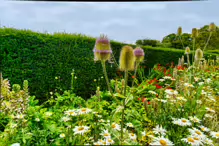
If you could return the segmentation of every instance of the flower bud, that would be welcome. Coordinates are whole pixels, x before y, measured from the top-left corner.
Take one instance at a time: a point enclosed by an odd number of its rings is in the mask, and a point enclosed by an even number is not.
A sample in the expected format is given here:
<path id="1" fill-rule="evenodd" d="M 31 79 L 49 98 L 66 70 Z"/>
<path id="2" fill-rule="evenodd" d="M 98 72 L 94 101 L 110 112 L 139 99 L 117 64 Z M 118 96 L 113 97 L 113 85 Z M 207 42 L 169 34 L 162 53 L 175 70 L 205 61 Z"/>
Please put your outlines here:
<path id="1" fill-rule="evenodd" d="M 105 61 L 110 59 L 112 51 L 111 48 L 109 38 L 108 40 L 107 36 L 101 35 L 96 41 L 95 46 L 93 50 L 95 59 L 93 60 L 98 61 L 98 60 L 102 61 Z"/>
<path id="2" fill-rule="evenodd" d="M 121 51 L 120 56 L 120 65 L 119 67 L 121 71 L 129 71 L 134 70 L 134 66 L 135 58 L 133 50 L 134 49 L 130 46 L 124 46 Z"/>
<path id="3" fill-rule="evenodd" d="M 212 22 L 209 26 L 209 31 L 215 31 L 216 29 L 216 25 L 213 23 Z"/>
<path id="4" fill-rule="evenodd" d="M 189 54 L 190 52 L 190 48 L 188 47 L 186 47 L 185 52 L 185 54 Z"/>
<path id="5" fill-rule="evenodd" d="M 181 64 L 183 67 L 184 63 L 184 56 L 182 56 L 181 60 Z"/>
<path id="6" fill-rule="evenodd" d="M 14 84 L 12 87 L 13 91 L 16 93 L 18 93 L 19 92 L 21 88 L 19 84 Z"/>
<path id="7" fill-rule="evenodd" d="M 198 29 L 194 28 L 192 30 L 192 38 L 197 38 L 198 36 Z"/>
<path id="8" fill-rule="evenodd" d="M 177 35 L 180 36 L 182 35 L 182 27 L 179 27 L 177 31 Z"/>
<path id="9" fill-rule="evenodd" d="M 195 55 L 195 59 L 198 60 L 202 59 L 203 55 L 203 52 L 200 48 L 196 50 Z"/>
<path id="10" fill-rule="evenodd" d="M 134 49 L 134 53 L 136 61 L 137 62 L 142 62 L 144 58 L 144 50 L 141 48 L 139 47 Z"/>

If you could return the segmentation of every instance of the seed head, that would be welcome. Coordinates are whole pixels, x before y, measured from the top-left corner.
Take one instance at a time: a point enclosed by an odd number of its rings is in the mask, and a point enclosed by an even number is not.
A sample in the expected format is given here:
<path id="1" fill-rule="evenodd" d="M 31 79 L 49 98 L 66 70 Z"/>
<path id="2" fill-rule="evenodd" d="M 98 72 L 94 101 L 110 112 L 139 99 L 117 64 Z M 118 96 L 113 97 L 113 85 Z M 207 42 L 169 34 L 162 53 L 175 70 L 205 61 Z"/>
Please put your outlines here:
<path id="1" fill-rule="evenodd" d="M 190 52 L 190 48 L 188 47 L 186 47 L 185 52 L 185 54 L 189 54 Z"/>
<path id="2" fill-rule="evenodd" d="M 128 46 L 124 46 L 121 51 L 120 56 L 120 65 L 119 67 L 121 71 L 126 71 L 124 70 L 129 71 L 135 70 L 134 69 L 134 65 L 135 59 L 134 52 L 132 47 L 127 45 Z"/>
<path id="3" fill-rule="evenodd" d="M 180 36 L 182 35 L 182 27 L 179 27 L 177 31 L 177 35 Z"/>
<path id="4" fill-rule="evenodd" d="M 198 60 L 202 59 L 203 55 L 203 51 L 199 48 L 198 48 L 195 53 L 195 59 Z"/>
<path id="5" fill-rule="evenodd" d="M 134 53 L 136 61 L 137 62 L 142 62 L 144 58 L 144 50 L 141 48 L 139 47 L 134 49 Z"/>
<path id="6" fill-rule="evenodd" d="M 192 30 L 192 38 L 197 38 L 198 36 L 198 29 L 194 28 Z"/>
<path id="7" fill-rule="evenodd" d="M 94 49 L 93 50 L 95 58 L 94 60 L 96 61 L 100 60 L 101 61 L 105 61 L 110 59 L 112 51 L 111 48 L 109 38 L 108 40 L 107 36 L 102 35 L 101 34 L 99 38 L 97 38 Z"/>
<path id="8" fill-rule="evenodd" d="M 212 22 L 209 26 L 209 31 L 215 31 L 216 29 L 216 25 L 213 23 Z"/>

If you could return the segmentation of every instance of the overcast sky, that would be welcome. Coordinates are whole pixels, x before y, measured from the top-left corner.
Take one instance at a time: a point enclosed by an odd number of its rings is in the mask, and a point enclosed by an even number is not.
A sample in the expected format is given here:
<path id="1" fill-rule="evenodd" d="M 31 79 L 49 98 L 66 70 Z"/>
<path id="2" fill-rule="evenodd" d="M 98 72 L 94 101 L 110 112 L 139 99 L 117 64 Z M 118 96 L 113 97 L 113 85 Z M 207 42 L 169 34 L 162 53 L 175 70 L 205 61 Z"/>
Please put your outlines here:
<path id="1" fill-rule="evenodd" d="M 14 1 L 0 0 L 0 22 L 1 26 L 12 27 L 20 29 L 30 29 L 34 31 L 44 32 L 46 31 L 50 33 L 57 32 L 80 33 L 95 37 L 102 33 L 106 34 L 110 39 L 122 42 L 132 43 L 139 39 L 148 38 L 160 40 L 168 34 L 176 32 L 178 27 L 182 26 L 184 32 L 190 32 L 194 27 L 199 28 L 212 22 L 219 26 L 219 0 L 213 0 L 194 2 L 116 2 L 42 2 Z"/>

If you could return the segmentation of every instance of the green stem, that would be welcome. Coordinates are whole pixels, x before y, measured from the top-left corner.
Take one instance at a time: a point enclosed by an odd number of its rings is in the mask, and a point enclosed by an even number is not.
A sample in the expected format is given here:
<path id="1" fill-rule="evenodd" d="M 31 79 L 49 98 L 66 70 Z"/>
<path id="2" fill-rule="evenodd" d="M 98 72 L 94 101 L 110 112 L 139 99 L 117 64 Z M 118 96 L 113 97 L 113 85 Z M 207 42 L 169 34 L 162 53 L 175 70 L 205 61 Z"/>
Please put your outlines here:
<path id="1" fill-rule="evenodd" d="M 182 44 L 184 50 L 184 45 L 182 41 L 181 36 L 179 36 L 180 40 Z"/>
<path id="2" fill-rule="evenodd" d="M 134 74 L 134 78 L 132 82 L 132 87 L 133 87 L 135 79 L 136 79 L 136 75 L 139 64 L 139 62 L 136 62 L 136 66 Z"/>
<path id="3" fill-rule="evenodd" d="M 112 91 L 110 87 L 109 81 L 106 70 L 105 61 L 101 61 L 102 67 L 103 67 L 103 71 L 106 81 L 108 88 L 108 89 L 112 95 Z"/>
<path id="4" fill-rule="evenodd" d="M 113 94 L 113 93 L 110 87 L 109 81 L 106 70 L 105 61 L 101 61 L 102 67 L 103 67 L 103 71 L 106 81 L 108 88 L 108 89 L 110 92 L 112 96 L 116 101 L 118 104 L 119 102 Z"/>
<path id="5" fill-rule="evenodd" d="M 72 77 L 71 86 L 71 90 L 73 94 L 74 87 L 73 89 L 74 79 L 74 72 L 72 72 Z"/>
<path id="6" fill-rule="evenodd" d="M 124 122 L 124 118 L 125 104 L 125 99 L 123 99 L 123 105 L 122 116 L 121 129 L 121 146 L 123 142 L 123 130 Z M 125 81 L 124 94 L 124 98 L 126 95 L 127 81 L 128 79 L 128 70 L 125 70 Z"/>
<path id="7" fill-rule="evenodd" d="M 188 69 L 190 65 L 189 55 L 187 52 L 187 57 Z"/>
<path id="8" fill-rule="evenodd" d="M 207 46 L 212 35 L 212 32 L 210 32 L 210 34 L 206 43 L 204 47 L 203 52 L 204 54 L 204 51 Z"/>
<path id="9" fill-rule="evenodd" d="M 192 62 L 192 66 L 194 67 L 195 53 L 195 37 L 193 40 L 193 51 Z M 192 70 L 192 76 L 194 73 L 194 69 L 193 67 Z"/>

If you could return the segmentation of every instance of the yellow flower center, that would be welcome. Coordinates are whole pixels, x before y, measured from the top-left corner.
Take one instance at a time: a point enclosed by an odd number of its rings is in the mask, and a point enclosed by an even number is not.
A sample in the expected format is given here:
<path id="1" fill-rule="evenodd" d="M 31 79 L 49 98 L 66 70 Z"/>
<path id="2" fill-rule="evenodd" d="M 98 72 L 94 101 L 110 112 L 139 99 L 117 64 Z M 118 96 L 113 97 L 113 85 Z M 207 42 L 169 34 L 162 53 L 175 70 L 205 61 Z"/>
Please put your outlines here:
<path id="1" fill-rule="evenodd" d="M 194 140 L 199 140 L 199 138 L 198 137 L 194 137 Z"/>
<path id="2" fill-rule="evenodd" d="M 116 128 L 116 125 L 114 124 L 112 124 L 112 128 Z"/>
<path id="3" fill-rule="evenodd" d="M 105 141 L 101 143 L 105 144 L 103 145 L 106 145 L 106 142 Z"/>
<path id="4" fill-rule="evenodd" d="M 195 131 L 195 133 L 198 133 L 196 134 L 201 135 L 201 132 L 199 131 Z"/>
<path id="5" fill-rule="evenodd" d="M 219 133 L 216 133 L 216 137 L 219 137 Z"/>
<path id="6" fill-rule="evenodd" d="M 83 109 L 80 111 L 85 112 L 86 112 L 86 109 Z"/>
<path id="7" fill-rule="evenodd" d="M 107 141 L 111 143 L 113 141 L 111 139 L 107 139 L 109 140 Z"/>
<path id="8" fill-rule="evenodd" d="M 109 133 L 105 133 L 104 136 L 109 136 Z"/>
<path id="9" fill-rule="evenodd" d="M 161 140 L 159 141 L 162 146 L 167 146 L 167 142 L 165 140 Z"/>
<path id="10" fill-rule="evenodd" d="M 183 119 L 182 122 L 185 123 L 188 121 Z"/>
<path id="11" fill-rule="evenodd" d="M 79 126 L 78 131 L 80 131 L 84 130 L 84 127 L 80 127 Z"/>
<path id="12" fill-rule="evenodd" d="M 205 131 L 205 128 L 201 128 L 202 131 Z"/>
<path id="13" fill-rule="evenodd" d="M 69 112 L 70 115 L 74 115 L 76 113 L 74 112 Z"/>
<path id="14" fill-rule="evenodd" d="M 193 138 L 188 138 L 188 140 L 187 138 L 188 142 L 190 142 L 194 143 L 195 142 Z"/>

